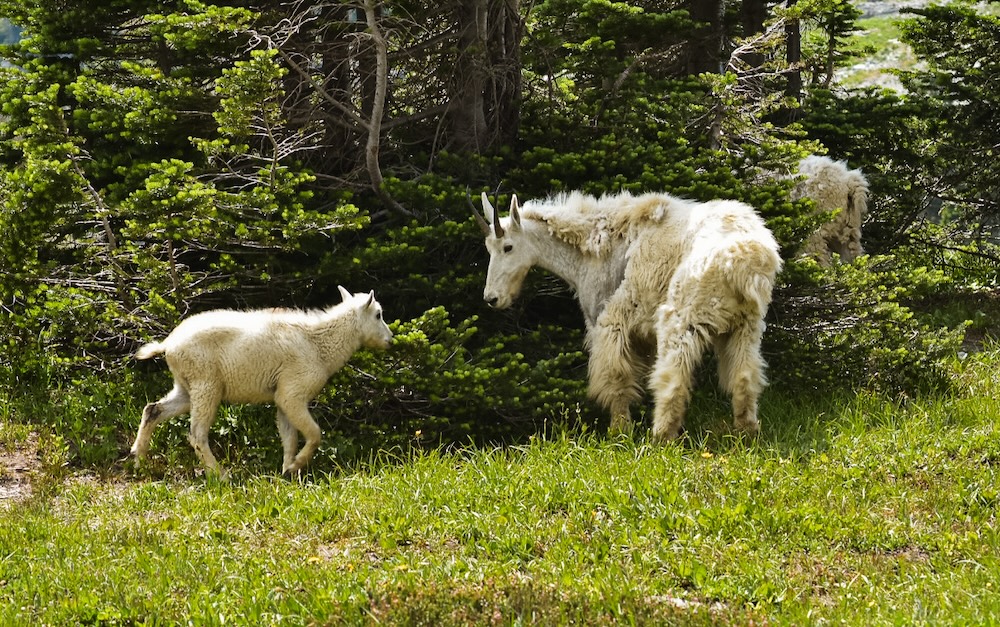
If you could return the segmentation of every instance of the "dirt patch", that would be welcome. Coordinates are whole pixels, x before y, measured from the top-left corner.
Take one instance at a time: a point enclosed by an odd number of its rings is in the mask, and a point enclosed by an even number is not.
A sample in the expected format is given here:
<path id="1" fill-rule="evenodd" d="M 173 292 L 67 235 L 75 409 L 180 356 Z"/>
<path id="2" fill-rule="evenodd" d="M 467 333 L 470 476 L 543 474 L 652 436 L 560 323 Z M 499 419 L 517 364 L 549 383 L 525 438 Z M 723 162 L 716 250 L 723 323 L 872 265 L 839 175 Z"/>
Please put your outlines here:
<path id="1" fill-rule="evenodd" d="M 25 500 L 32 495 L 31 477 L 41 466 L 38 453 L 38 435 L 32 434 L 23 442 L 19 443 L 11 448 L 7 447 L 0 448 L 0 508 Z"/>

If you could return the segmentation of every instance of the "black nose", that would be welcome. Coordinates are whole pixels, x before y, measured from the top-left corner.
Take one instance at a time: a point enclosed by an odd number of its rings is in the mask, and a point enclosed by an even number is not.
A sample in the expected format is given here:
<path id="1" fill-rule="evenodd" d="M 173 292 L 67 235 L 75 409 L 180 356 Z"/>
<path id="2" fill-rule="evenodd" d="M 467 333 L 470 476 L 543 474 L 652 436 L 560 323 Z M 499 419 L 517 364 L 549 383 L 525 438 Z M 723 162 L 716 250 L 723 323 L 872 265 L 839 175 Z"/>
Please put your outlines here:
<path id="1" fill-rule="evenodd" d="M 487 299 L 486 300 L 487 304 L 491 307 L 495 306 L 498 300 L 498 297 L 492 297 Z"/>

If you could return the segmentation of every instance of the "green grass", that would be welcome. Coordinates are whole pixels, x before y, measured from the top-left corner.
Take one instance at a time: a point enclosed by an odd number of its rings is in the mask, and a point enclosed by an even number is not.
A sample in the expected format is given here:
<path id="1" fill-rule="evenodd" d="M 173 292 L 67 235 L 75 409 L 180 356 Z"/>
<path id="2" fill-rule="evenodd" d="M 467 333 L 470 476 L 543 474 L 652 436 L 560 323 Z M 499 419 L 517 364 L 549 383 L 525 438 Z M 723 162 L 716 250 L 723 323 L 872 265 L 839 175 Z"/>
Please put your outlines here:
<path id="1" fill-rule="evenodd" d="M 962 393 L 945 398 L 892 400 L 869 394 L 829 398 L 821 394 L 789 397 L 772 388 L 761 409 L 766 424 L 761 438 L 746 441 L 709 430 L 722 424 L 722 406 L 710 398 L 691 409 L 692 436 L 682 444 L 656 447 L 639 440 L 565 436 L 514 447 L 373 456 L 369 462 L 299 482 L 248 474 L 227 485 L 178 474 L 163 481 L 131 476 L 63 476 L 25 502 L 0 506 L 0 624 L 406 624 L 723 623 L 982 624 L 1000 621 L 1000 544 L 996 524 L 1000 438 L 994 423 L 1000 409 L 1000 353 L 993 351 L 969 358 L 956 375 Z"/>
<path id="2" fill-rule="evenodd" d="M 841 69 L 838 73 L 838 80 L 843 86 L 852 87 L 875 84 L 897 87 L 897 83 L 887 70 L 893 69 L 906 70 L 916 70 L 919 62 L 911 47 L 900 40 L 901 32 L 899 25 L 901 21 L 916 18 L 913 13 L 903 13 L 878 16 L 857 20 L 859 30 L 855 38 L 858 45 L 871 48 L 873 52 L 861 59 L 854 59 L 855 66 Z M 982 14 L 993 15 L 1000 13 L 1000 9 L 988 3 L 979 3 L 976 10 Z M 857 67 L 863 63 L 863 67 Z"/>
<path id="3" fill-rule="evenodd" d="M 917 60 L 911 48 L 900 40 L 901 32 L 898 23 L 904 19 L 912 18 L 912 15 L 904 14 L 873 17 L 857 21 L 859 31 L 855 37 L 858 45 L 871 49 L 871 53 L 863 58 L 854 59 L 852 67 L 844 68 L 838 73 L 841 84 L 848 87 L 855 87 L 868 84 L 894 84 L 894 80 L 886 70 L 892 69 L 911 70 L 915 68 Z"/>

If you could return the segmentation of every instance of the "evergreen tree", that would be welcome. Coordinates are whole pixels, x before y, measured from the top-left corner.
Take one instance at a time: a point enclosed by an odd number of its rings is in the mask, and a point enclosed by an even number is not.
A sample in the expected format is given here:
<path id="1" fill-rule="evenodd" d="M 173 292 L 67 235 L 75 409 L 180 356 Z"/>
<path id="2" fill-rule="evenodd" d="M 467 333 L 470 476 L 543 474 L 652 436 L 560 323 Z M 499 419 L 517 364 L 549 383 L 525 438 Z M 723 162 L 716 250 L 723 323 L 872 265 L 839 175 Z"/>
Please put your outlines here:
<path id="1" fill-rule="evenodd" d="M 516 308 L 488 314 L 480 298 L 487 254 L 469 214 L 469 198 L 488 188 L 504 203 L 512 191 L 529 198 L 574 188 L 591 193 L 660 190 L 696 199 L 737 198 L 756 206 L 777 235 L 789 260 L 768 337 L 772 380 L 811 388 L 852 379 L 906 392 L 941 383 L 940 359 L 955 337 L 926 328 L 904 306 L 948 285 L 941 273 L 924 271 L 914 254 L 883 257 L 827 272 L 792 257 L 817 220 L 806 201 L 789 202 L 790 181 L 776 176 L 822 143 L 838 157 L 858 157 L 876 173 L 873 223 L 882 227 L 875 252 L 895 253 L 899 240 L 887 235 L 903 223 L 901 194 L 888 166 L 896 156 L 912 157 L 917 118 L 897 99 L 864 95 L 843 99 L 808 85 L 799 124 L 777 125 L 785 100 L 784 24 L 813 15 L 834 15 L 822 59 L 838 59 L 855 15 L 841 2 L 802 2 L 798 15 L 756 2 L 698 4 L 676 0 L 625 3 L 606 0 L 549 0 L 535 4 L 484 1 L 277 3 L 125 2 L 77 4 L 70 10 L 49 0 L 0 1 L 0 12 L 24 29 L 24 40 L 0 50 L 11 65 L 0 70 L 0 370 L 5 380 L 39 386 L 54 406 L 63 402 L 51 388 L 99 389 L 110 379 L 125 379 L 116 394 L 138 394 L 157 369 L 137 370 L 126 358 L 139 340 L 166 332 L 181 316 L 213 306 L 329 305 L 339 285 L 376 290 L 397 331 L 397 345 L 387 354 L 361 356 L 340 373 L 317 414 L 330 438 L 325 456 L 369 446 L 514 439 L 557 424 L 593 425 L 604 419 L 585 399 L 582 317 L 569 289 L 541 272 L 533 273 Z M 70 420 L 81 456 L 94 443 L 83 401 L 50 417 Z M 136 417 L 114 415 L 102 446 L 129 437 Z M 870 111 L 891 112 L 890 136 L 880 135 Z M 972 130 L 972 121 L 946 127 L 958 146 Z M 693 67 L 691 55 L 707 46 L 712 67 Z M 835 354 L 830 371 L 805 367 Z M 238 429 L 224 424 L 229 443 L 241 442 Z M 933 159 L 913 168 L 944 174 Z M 822 124 L 850 118 L 851 125 Z"/>
<path id="2" fill-rule="evenodd" d="M 904 39 L 925 64 L 925 69 L 903 73 L 902 78 L 912 101 L 921 108 L 923 149 L 926 155 L 926 169 L 932 181 L 926 191 L 939 197 L 947 203 L 957 223 L 968 229 L 967 234 L 982 242 L 993 233 L 1000 216 L 1000 171 L 988 165 L 996 161 L 1000 144 L 1000 118 L 996 113 L 1000 104 L 1000 17 L 977 10 L 974 6 L 957 3 L 914 10 L 919 17 L 903 23 Z"/>
<path id="3" fill-rule="evenodd" d="M 281 80 L 285 71 L 263 52 L 246 57 L 247 30 L 255 15 L 246 9 L 187 4 L 177 13 L 144 12 L 136 3 L 66 13 L 43 1 L 3 9 L 24 27 L 24 39 L 8 49 L 12 67 L 0 69 L 5 117 L 0 124 L 2 141 L 0 186 L 11 191 L 3 196 L 0 219 L 11 237 L 3 239 L 3 297 L 12 311 L 29 302 L 46 312 L 44 336 L 81 343 L 98 336 L 106 348 L 118 351 L 135 343 L 138 330 L 161 331 L 191 309 L 232 302 L 231 288 L 238 285 L 241 302 L 253 301 L 255 291 L 274 291 L 273 276 L 292 282 L 301 274 L 287 267 L 287 260 L 341 230 L 360 226 L 356 208 L 342 201 L 320 211 L 306 209 L 308 173 L 297 168 L 294 157 L 309 144 L 283 120 Z M 101 351 L 75 346 L 76 358 L 103 358 Z M 28 315 L 24 336 L 39 337 Z"/>

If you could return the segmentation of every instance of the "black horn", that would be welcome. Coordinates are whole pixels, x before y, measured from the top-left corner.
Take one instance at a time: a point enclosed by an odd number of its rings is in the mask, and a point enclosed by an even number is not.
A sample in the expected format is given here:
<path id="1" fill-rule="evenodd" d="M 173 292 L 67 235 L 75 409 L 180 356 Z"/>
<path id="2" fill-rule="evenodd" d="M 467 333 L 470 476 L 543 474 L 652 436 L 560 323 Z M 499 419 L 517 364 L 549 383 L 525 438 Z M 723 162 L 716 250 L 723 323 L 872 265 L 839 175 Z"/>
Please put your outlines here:
<path id="1" fill-rule="evenodd" d="M 485 235 L 490 236 L 491 232 L 489 224 L 477 210 L 472 201 L 471 196 L 467 188 L 466 192 L 469 205 L 477 223 Z"/>

